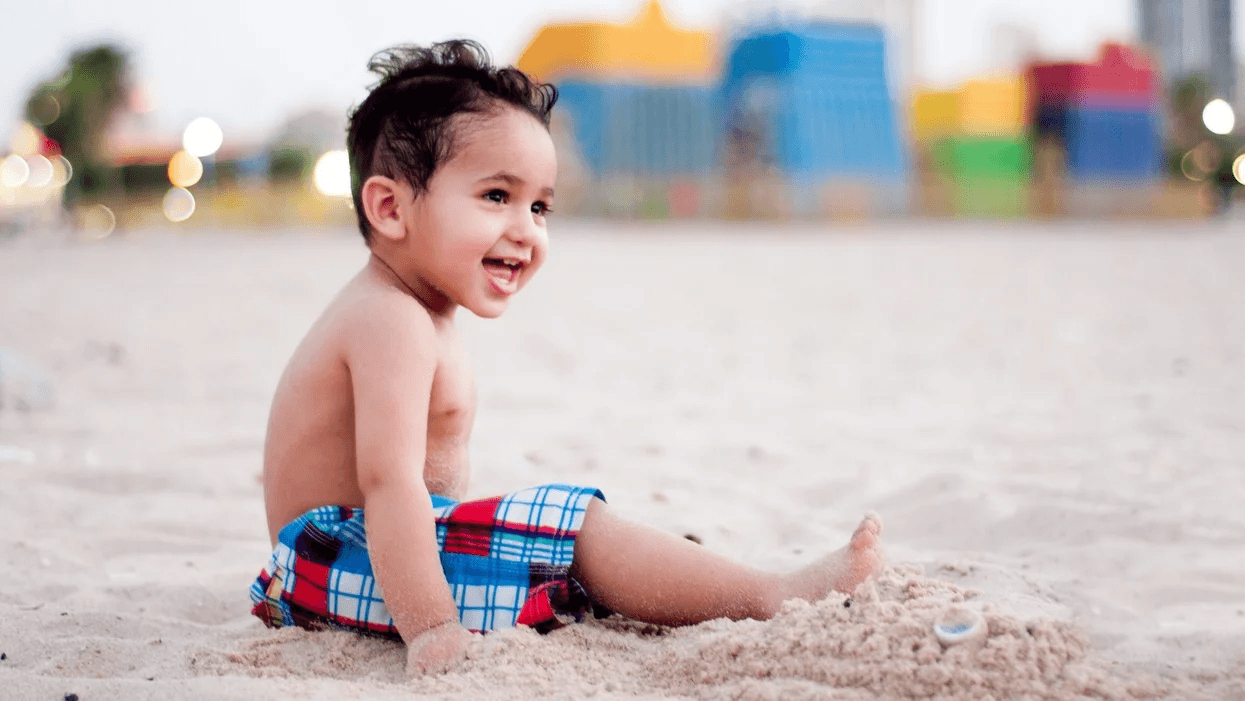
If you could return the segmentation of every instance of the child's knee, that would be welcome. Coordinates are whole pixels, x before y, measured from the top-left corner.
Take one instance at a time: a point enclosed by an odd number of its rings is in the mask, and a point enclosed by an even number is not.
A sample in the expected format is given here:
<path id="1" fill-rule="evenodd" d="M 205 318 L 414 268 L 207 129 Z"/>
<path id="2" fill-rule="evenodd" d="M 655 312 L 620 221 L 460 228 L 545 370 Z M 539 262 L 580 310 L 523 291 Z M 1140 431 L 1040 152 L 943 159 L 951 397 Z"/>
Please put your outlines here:
<path id="1" fill-rule="evenodd" d="M 576 553 L 579 549 L 579 543 L 586 534 L 590 540 L 601 524 L 613 518 L 613 514 L 606 503 L 598 497 L 592 497 L 585 508 L 585 513 L 576 538 Z"/>

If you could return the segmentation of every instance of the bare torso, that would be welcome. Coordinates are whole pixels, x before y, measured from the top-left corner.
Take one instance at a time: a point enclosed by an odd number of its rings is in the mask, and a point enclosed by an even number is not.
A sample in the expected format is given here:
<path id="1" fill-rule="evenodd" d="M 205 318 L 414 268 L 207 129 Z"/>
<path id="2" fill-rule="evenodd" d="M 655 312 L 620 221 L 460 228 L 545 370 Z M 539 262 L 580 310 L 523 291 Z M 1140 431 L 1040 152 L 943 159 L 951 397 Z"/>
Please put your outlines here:
<path id="1" fill-rule="evenodd" d="M 274 543 L 280 528 L 311 508 L 327 505 L 362 507 L 364 503 L 356 472 L 353 388 L 345 356 L 345 315 L 359 296 L 369 294 L 377 283 L 366 270 L 349 283 L 302 340 L 280 379 L 271 409 L 264 452 L 264 493 L 270 536 Z M 432 385 L 423 476 L 428 492 L 462 500 L 470 477 L 467 449 L 475 408 L 475 387 L 461 342 L 451 318 L 433 317 L 437 341 L 437 366 Z"/>

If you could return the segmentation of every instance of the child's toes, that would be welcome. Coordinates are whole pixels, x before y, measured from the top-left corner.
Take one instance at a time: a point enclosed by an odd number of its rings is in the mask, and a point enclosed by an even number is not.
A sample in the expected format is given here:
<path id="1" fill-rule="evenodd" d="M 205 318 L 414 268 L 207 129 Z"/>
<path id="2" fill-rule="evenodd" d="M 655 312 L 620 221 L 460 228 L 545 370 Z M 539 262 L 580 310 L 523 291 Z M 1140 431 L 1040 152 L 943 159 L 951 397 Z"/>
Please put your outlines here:
<path id="1" fill-rule="evenodd" d="M 852 537 L 852 545 L 855 547 L 861 547 L 873 542 L 881 535 L 882 529 L 882 522 L 879 516 L 873 512 L 869 512 L 860 523 Z"/>

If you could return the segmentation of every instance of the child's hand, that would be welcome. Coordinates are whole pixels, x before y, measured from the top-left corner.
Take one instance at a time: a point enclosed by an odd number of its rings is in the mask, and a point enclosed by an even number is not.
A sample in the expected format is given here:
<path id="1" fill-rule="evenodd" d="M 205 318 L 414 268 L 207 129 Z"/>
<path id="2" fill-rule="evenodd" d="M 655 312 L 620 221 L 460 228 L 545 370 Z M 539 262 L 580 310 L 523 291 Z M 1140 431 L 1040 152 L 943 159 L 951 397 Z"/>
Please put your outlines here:
<path id="1" fill-rule="evenodd" d="M 467 658 L 469 649 L 478 636 L 473 634 L 464 628 L 456 621 L 449 621 L 425 631 L 408 643 L 407 672 L 410 677 L 417 677 L 427 674 L 440 674 L 455 668 Z"/>

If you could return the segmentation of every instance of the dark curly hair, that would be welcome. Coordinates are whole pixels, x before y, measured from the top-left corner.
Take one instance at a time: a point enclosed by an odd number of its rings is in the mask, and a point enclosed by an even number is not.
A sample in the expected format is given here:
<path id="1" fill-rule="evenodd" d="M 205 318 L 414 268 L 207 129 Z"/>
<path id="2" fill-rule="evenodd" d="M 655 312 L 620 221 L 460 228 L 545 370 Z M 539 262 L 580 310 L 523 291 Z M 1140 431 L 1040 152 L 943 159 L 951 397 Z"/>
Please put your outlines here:
<path id="1" fill-rule="evenodd" d="M 506 105 L 525 111 L 548 127 L 550 113 L 558 97 L 554 85 L 540 83 L 514 67 L 494 68 L 484 47 L 471 40 L 452 40 L 425 47 L 405 45 L 381 51 L 371 58 L 368 69 L 381 77 L 361 104 L 351 112 L 347 136 L 353 200 L 360 230 L 365 240 L 370 243 L 371 232 L 361 198 L 361 186 L 371 175 L 381 175 L 406 182 L 418 193 L 424 191 L 437 168 L 451 158 L 455 151 L 454 116 L 462 114 L 484 114 Z"/>

